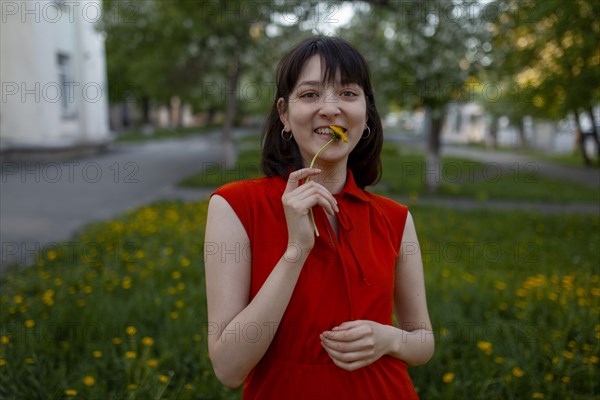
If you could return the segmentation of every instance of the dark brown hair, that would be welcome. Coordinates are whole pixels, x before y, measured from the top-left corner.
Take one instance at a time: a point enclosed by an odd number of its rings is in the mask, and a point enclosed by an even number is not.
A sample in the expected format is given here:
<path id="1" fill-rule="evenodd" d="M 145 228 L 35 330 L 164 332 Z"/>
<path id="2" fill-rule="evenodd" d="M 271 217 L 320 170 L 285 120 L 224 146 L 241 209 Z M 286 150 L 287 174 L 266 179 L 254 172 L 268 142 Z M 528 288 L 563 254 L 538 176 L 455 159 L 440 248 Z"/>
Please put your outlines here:
<path id="1" fill-rule="evenodd" d="M 281 176 L 285 178 L 295 170 L 303 168 L 301 153 L 295 140 L 286 141 L 282 139 L 281 132 L 284 126 L 280 119 L 276 102 L 282 97 L 287 108 L 289 97 L 296 85 L 303 67 L 312 56 L 317 54 L 321 57 L 322 65 L 325 65 L 324 80 L 329 83 L 334 82 L 336 73 L 340 72 L 342 84 L 354 83 L 360 85 L 366 95 L 367 124 L 370 129 L 370 136 L 361 140 L 349 155 L 348 166 L 351 170 L 357 185 L 362 188 L 376 183 L 380 180 L 382 170 L 380 157 L 383 140 L 383 131 L 380 117 L 375 104 L 368 65 L 362 55 L 351 45 L 343 39 L 332 37 L 318 37 L 304 40 L 283 57 L 276 69 L 276 95 L 262 132 L 261 170 L 267 176 Z"/>

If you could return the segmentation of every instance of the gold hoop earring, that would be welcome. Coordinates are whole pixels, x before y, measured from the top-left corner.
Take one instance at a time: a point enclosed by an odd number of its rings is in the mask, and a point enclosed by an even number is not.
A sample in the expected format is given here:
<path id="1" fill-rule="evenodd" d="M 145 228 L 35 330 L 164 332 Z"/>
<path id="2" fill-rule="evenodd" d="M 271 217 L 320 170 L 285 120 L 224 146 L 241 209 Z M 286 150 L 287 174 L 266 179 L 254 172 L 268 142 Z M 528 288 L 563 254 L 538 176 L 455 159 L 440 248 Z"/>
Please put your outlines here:
<path id="1" fill-rule="evenodd" d="M 293 136 L 291 132 L 289 133 L 289 137 L 286 138 L 284 135 L 285 131 L 285 128 L 283 128 L 280 134 L 282 139 L 283 140 L 287 142 L 291 141 L 292 137 Z"/>
<path id="2" fill-rule="evenodd" d="M 361 139 L 366 139 L 370 136 L 371 132 L 370 127 L 369 128 L 367 125 L 366 130 L 368 130 L 368 132 L 366 136 L 364 135 L 364 131 L 363 133 L 363 137 L 362 135 Z"/>

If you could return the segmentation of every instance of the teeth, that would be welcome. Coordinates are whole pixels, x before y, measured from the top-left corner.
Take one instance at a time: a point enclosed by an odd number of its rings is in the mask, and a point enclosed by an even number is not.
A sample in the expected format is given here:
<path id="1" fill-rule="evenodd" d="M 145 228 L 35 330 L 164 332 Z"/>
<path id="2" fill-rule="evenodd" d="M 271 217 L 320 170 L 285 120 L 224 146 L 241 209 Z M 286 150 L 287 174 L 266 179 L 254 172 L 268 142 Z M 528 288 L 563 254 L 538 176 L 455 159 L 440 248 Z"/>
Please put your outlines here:
<path id="1" fill-rule="evenodd" d="M 326 127 L 328 128 L 318 128 L 313 131 L 316 133 L 322 135 L 333 135 L 334 133 L 334 131 L 330 128 Z"/>

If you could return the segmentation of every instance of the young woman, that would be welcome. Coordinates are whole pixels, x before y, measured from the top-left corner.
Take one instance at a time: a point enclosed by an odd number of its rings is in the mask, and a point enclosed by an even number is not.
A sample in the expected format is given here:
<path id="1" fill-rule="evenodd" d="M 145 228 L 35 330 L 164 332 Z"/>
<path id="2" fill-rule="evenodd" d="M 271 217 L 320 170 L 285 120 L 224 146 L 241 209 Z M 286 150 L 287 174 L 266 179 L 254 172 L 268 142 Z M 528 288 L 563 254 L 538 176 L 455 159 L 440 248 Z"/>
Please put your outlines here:
<path id="1" fill-rule="evenodd" d="M 434 352 L 434 340 L 426 302 L 422 262 L 413 220 L 406 207 L 386 198 L 366 192 L 363 187 L 376 183 L 381 174 L 382 125 L 375 105 L 367 64 L 361 55 L 348 43 L 338 38 L 324 37 L 303 41 L 281 60 L 277 70 L 277 95 L 263 132 L 262 170 L 267 177 L 228 184 L 216 190 L 210 200 L 206 233 L 205 261 L 209 324 L 209 352 L 217 378 L 230 388 L 244 384 L 244 398 L 412 399 L 417 397 L 406 366 L 425 364 Z M 317 157 L 317 168 L 308 168 L 312 159 L 333 134 L 331 126 L 343 131 L 348 141 L 331 142 Z M 311 219 L 311 212 L 320 235 L 316 236 Z M 394 312 L 397 324 L 391 320 Z"/>

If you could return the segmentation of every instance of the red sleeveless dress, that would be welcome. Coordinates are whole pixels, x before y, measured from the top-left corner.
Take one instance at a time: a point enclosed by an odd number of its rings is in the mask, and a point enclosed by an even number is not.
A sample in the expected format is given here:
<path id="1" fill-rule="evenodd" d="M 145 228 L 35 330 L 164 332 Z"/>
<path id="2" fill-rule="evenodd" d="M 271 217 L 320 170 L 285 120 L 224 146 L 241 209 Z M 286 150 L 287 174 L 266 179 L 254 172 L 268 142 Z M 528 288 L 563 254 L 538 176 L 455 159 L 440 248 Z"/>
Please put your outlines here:
<path id="1" fill-rule="evenodd" d="M 241 330 L 244 340 L 251 340 L 259 335 L 276 333 L 266 353 L 246 379 L 243 395 L 245 399 L 414 399 L 418 398 L 404 362 L 390 356 L 384 356 L 369 366 L 350 372 L 337 367 L 320 344 L 319 334 L 347 321 L 362 319 L 392 325 L 395 265 L 408 211 L 406 207 L 386 198 L 369 193 L 358 188 L 349 169 L 345 188 L 335 196 L 338 202 L 338 238 L 334 233 L 322 207 L 313 208 L 320 236 L 306 261 L 288 306 L 279 325 L 271 324 L 248 326 Z M 278 176 L 229 183 L 213 192 L 226 199 L 242 223 L 250 240 L 250 249 L 239 249 L 252 259 L 251 298 L 255 296 L 286 249 L 287 241 L 287 228 L 281 199 L 287 182 Z"/>

